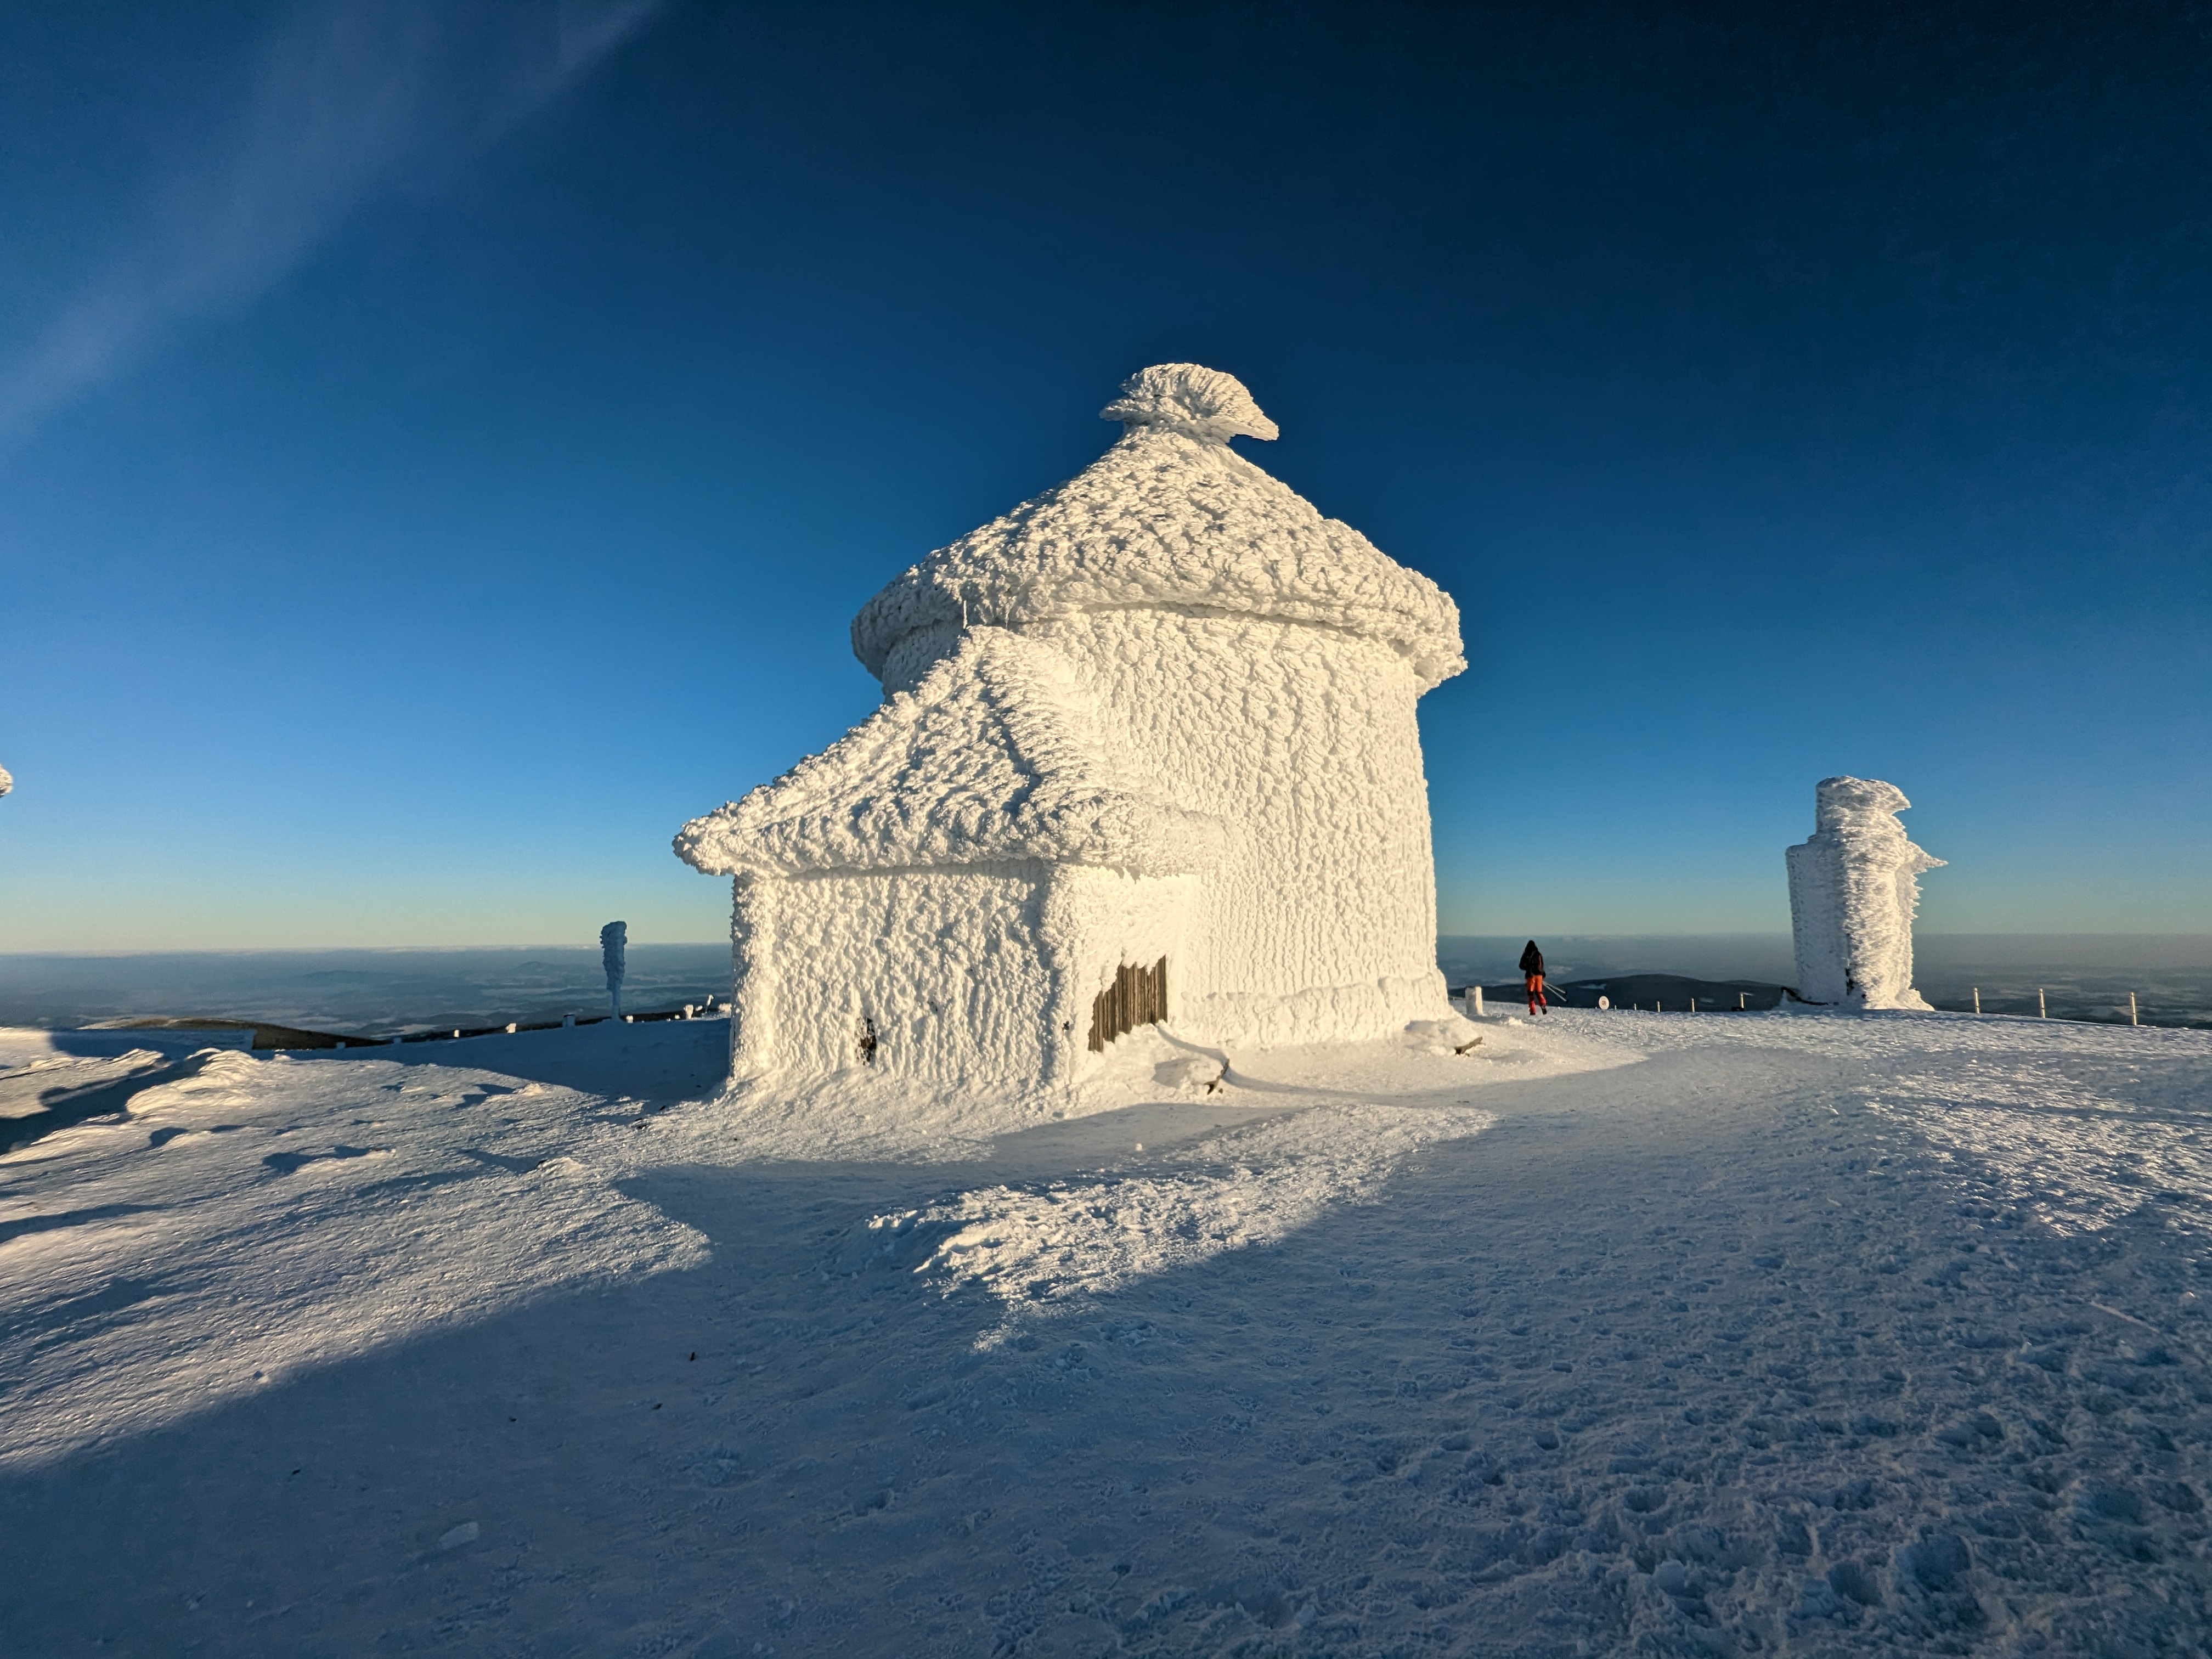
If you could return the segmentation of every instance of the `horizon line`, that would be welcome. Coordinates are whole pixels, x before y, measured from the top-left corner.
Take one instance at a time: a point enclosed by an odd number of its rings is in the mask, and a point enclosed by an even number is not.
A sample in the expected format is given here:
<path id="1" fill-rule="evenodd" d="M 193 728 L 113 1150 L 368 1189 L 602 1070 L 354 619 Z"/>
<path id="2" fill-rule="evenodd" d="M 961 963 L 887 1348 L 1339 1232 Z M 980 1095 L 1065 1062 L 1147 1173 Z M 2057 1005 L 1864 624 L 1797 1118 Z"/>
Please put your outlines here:
<path id="1" fill-rule="evenodd" d="M 40 957 L 89 959 L 168 955 L 302 954 L 351 951 L 364 953 L 453 953 L 500 951 L 600 951 L 599 943 L 565 941 L 451 945 L 329 945 L 125 946 L 71 950 L 0 951 L 0 960 Z M 2212 939 L 2212 930 L 1950 930 L 1916 932 L 1916 940 L 1945 939 Z M 1789 939 L 1790 931 L 1765 929 L 1694 932 L 1609 933 L 1537 930 L 1533 936 L 1556 939 Z M 727 939 L 664 939 L 629 940 L 629 948 L 727 945 Z M 1522 929 L 1509 933 L 1438 933 L 1437 939 L 1506 939 L 1532 936 Z"/>

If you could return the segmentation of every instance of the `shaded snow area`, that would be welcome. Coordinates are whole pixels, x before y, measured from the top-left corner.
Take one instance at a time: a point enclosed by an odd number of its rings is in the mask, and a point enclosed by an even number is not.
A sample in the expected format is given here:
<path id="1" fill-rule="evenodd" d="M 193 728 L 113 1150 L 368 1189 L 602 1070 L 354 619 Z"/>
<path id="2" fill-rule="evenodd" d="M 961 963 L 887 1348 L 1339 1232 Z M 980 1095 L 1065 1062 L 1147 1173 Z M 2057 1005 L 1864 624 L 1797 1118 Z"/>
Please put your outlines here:
<path id="1" fill-rule="evenodd" d="M 2206 1652 L 2212 1389 L 2201 1296 L 2212 1248 L 2211 1036 L 1947 1015 L 1661 1016 L 1570 1012 L 1533 1024 L 1492 1019 L 1466 1056 L 1440 1030 L 1372 1048 L 1206 1058 L 1144 1032 L 1114 1046 L 1126 1103 L 1065 1121 L 846 1102 L 810 1141 L 793 1108 L 710 1103 L 727 1031 L 718 1021 L 553 1031 L 310 1058 L 69 1053 L 66 1036 L 0 1035 L 0 1086 L 109 1090 L 108 1110 L 0 1158 L 0 1497 L 13 1559 L 0 1583 L 0 1652 L 532 1655 L 1829 1654 L 2158 1655 Z"/>

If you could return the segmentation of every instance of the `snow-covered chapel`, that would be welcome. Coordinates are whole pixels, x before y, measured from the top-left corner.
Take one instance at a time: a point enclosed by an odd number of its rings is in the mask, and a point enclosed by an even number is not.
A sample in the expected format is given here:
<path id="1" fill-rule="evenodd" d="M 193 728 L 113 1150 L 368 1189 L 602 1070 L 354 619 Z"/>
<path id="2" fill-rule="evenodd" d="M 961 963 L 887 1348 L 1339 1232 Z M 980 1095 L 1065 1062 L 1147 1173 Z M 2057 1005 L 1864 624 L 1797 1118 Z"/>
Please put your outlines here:
<path id="1" fill-rule="evenodd" d="M 681 830 L 675 849 L 700 872 L 733 876 L 732 1080 L 794 1080 L 862 1066 L 931 1082 L 1030 1088 L 1080 1082 L 1121 1034 L 1158 1019 L 1188 1042 L 1261 1046 L 1376 1038 L 1450 1012 L 1435 958 L 1435 882 L 1416 700 L 1465 665 L 1453 600 L 1231 448 L 1230 439 L 1278 434 L 1239 381 L 1194 364 L 1144 369 L 1103 412 L 1124 434 L 1082 474 L 915 563 L 867 602 L 852 625 L 854 652 L 885 689 L 884 706 L 830 749 Z"/>

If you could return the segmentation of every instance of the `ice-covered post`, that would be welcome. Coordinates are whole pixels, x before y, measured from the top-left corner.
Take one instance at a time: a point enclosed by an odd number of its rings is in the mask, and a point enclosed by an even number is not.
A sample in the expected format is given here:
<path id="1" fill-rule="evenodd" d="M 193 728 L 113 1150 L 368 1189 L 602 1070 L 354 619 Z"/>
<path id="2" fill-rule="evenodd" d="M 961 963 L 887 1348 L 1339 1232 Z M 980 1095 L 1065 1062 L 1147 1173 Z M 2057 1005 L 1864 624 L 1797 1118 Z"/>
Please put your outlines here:
<path id="1" fill-rule="evenodd" d="M 622 988 L 626 972 L 626 921 L 616 921 L 605 925 L 601 930 L 600 942 L 612 1018 L 618 1022 L 622 1019 Z"/>
<path id="2" fill-rule="evenodd" d="M 1845 776 L 1824 779 L 1816 788 L 1816 829 L 1807 842 L 1790 847 L 1786 852 L 1800 998 L 1808 1002 L 1876 1009 L 1926 1009 L 1929 1006 L 1912 986 L 1912 924 L 1918 901 L 1917 874 L 1943 864 L 1911 842 L 1895 814 L 1911 805 L 1899 789 L 1887 782 Z"/>
<path id="3" fill-rule="evenodd" d="M 1978 1017 L 1982 1012 L 1978 985 L 1972 989 L 1973 1012 Z"/>
<path id="4" fill-rule="evenodd" d="M 2140 1022 L 2136 993 L 2130 992 L 2130 1024 L 2134 1026 L 2140 1026 Z"/>
<path id="5" fill-rule="evenodd" d="M 2039 987 L 2039 1018 L 2047 1018 L 2047 1006 L 2045 991 L 2045 988 Z"/>

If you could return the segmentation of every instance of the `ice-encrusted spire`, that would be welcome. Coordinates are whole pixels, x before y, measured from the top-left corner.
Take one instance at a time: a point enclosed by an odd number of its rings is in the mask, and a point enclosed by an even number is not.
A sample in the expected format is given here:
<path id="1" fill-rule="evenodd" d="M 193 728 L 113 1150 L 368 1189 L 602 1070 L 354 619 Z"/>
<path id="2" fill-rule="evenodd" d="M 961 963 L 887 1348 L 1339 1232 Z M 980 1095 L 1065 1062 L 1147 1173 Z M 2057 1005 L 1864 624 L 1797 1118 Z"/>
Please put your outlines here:
<path id="1" fill-rule="evenodd" d="M 1101 419 L 1121 422 L 1127 430 L 1144 427 L 1164 428 L 1208 441 L 1225 443 L 1231 437 L 1241 435 L 1271 441 L 1279 436 L 1279 427 L 1262 413 L 1245 386 L 1233 376 L 1194 363 L 1176 363 L 1147 367 L 1125 381 L 1116 399 L 1101 411 Z"/>

